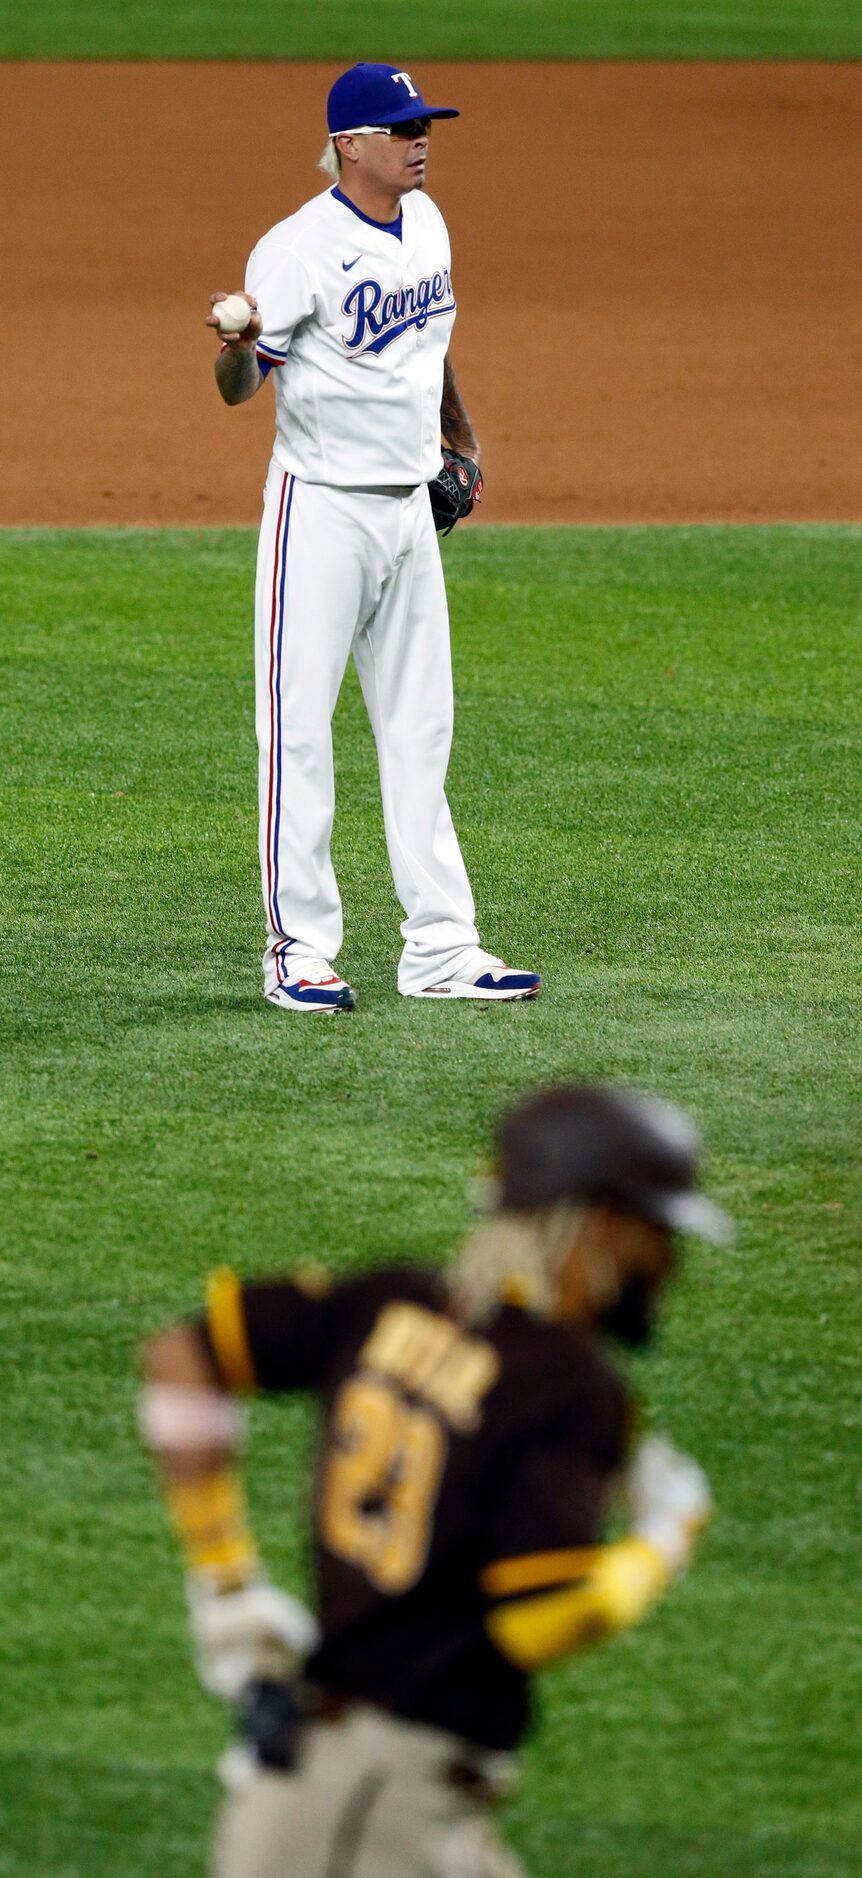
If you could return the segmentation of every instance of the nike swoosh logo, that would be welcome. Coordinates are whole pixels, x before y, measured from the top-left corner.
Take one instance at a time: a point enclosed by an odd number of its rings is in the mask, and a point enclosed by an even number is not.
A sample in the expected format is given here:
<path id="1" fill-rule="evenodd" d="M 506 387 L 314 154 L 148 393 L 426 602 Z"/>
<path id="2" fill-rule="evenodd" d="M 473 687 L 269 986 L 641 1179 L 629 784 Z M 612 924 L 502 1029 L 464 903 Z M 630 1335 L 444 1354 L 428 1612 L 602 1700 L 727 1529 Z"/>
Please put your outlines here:
<path id="1" fill-rule="evenodd" d="M 342 262 L 343 271 L 351 271 L 362 257 L 360 254 L 351 263 Z"/>

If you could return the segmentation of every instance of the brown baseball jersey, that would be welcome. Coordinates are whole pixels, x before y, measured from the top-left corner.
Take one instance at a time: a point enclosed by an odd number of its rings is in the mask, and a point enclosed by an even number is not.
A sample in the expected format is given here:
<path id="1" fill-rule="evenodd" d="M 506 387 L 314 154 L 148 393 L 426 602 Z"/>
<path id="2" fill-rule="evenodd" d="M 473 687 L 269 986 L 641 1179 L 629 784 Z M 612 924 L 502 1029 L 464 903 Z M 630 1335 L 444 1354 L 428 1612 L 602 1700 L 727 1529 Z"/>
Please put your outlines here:
<path id="1" fill-rule="evenodd" d="M 491 1643 L 484 1620 L 501 1599 L 572 1582 L 600 1538 L 609 1482 L 623 1460 L 629 1418 L 627 1396 L 594 1338 L 579 1327 L 548 1322 L 506 1303 L 480 1329 L 466 1328 L 455 1316 L 443 1276 L 421 1268 L 383 1268 L 320 1290 L 286 1279 L 241 1284 L 228 1272 L 212 1281 L 203 1335 L 220 1379 L 230 1389 L 314 1390 L 323 1401 L 324 1423 L 316 1469 L 314 1530 L 322 1643 L 307 1667 L 309 1678 L 327 1689 L 498 1750 L 515 1746 L 528 1721 L 527 1678 Z"/>

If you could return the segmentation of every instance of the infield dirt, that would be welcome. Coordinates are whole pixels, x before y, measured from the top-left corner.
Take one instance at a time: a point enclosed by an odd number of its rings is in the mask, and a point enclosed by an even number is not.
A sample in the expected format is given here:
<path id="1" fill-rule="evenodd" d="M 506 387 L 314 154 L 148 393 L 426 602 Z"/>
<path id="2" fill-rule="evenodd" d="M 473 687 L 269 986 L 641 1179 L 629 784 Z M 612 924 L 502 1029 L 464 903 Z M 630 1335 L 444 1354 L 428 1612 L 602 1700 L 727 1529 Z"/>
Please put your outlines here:
<path id="1" fill-rule="evenodd" d="M 862 247 L 857 234 L 862 185 L 862 64 L 442 65 L 420 68 L 426 96 L 462 107 L 462 118 L 435 129 L 428 185 L 450 223 L 459 310 L 452 355 L 485 451 L 487 521 L 862 520 Z M 244 410 L 224 409 L 212 384 L 213 335 L 203 325 L 211 290 L 238 288 L 253 241 L 326 183 L 316 170 L 331 64 L 61 64 L 0 66 L 6 289 L 26 296 L 4 325 L 4 472 L 0 519 L 4 524 L 224 524 L 256 521 L 273 420 L 269 390 Z"/>

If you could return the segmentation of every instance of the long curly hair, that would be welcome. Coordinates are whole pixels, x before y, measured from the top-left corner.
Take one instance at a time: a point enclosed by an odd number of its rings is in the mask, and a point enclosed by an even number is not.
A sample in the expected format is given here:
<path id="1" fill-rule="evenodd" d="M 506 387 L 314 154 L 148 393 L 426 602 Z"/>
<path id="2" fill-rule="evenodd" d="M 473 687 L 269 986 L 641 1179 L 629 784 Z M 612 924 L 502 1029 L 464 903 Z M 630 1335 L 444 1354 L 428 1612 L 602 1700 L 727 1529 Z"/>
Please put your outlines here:
<path id="1" fill-rule="evenodd" d="M 453 1265 L 450 1282 L 457 1309 L 466 1322 L 476 1324 L 489 1317 L 504 1302 L 515 1303 L 547 1318 L 557 1313 L 562 1274 L 583 1217 L 584 1207 L 563 1199 L 550 1206 L 528 1212 L 495 1211 L 472 1229 Z"/>

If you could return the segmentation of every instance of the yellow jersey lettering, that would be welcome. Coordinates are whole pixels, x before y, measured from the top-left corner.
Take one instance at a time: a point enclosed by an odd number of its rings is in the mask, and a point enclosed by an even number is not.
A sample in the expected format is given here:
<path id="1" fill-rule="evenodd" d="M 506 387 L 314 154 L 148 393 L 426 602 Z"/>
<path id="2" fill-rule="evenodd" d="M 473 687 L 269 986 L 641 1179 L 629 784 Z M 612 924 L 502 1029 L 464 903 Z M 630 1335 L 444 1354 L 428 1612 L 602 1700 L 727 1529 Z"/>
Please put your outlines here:
<path id="1" fill-rule="evenodd" d="M 447 1438 L 438 1421 L 424 1409 L 410 1407 L 388 1385 L 366 1376 L 355 1376 L 342 1386 L 334 1407 L 320 1502 L 320 1528 L 323 1542 L 333 1552 L 357 1567 L 381 1591 L 392 1596 L 410 1589 L 422 1573 L 429 1548 L 436 1501 L 446 1457 Z"/>
<path id="2" fill-rule="evenodd" d="M 466 1335 L 457 1325 L 441 1315 L 414 1304 L 392 1303 L 384 1308 L 359 1355 L 359 1365 L 396 1381 L 400 1386 L 430 1403 L 459 1432 L 472 1432 L 480 1423 L 482 1402 L 499 1375 L 500 1357 L 492 1345 L 484 1340 Z"/>

